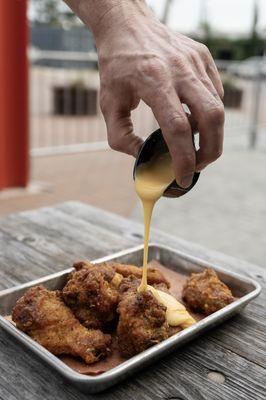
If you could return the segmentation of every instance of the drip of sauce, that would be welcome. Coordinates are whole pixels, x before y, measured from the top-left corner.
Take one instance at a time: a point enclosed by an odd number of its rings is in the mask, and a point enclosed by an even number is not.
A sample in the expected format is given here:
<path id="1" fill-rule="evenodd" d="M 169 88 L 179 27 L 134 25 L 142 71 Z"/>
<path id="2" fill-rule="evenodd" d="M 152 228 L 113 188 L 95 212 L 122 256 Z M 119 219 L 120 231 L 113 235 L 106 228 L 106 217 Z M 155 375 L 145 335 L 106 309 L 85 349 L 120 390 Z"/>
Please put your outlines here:
<path id="1" fill-rule="evenodd" d="M 138 289 L 139 292 L 150 290 L 159 303 L 163 304 L 167 308 L 166 313 L 166 318 L 169 325 L 174 326 L 180 325 L 183 329 L 191 325 L 196 322 L 189 314 L 184 306 L 180 303 L 171 295 L 156 289 L 148 285 L 147 280 L 148 248 L 150 230 L 150 226 L 153 209 L 155 204 L 163 194 L 166 189 L 175 178 L 171 157 L 169 151 L 167 153 L 156 155 L 147 163 L 140 164 L 137 168 L 135 180 L 135 189 L 143 205 L 144 219 L 144 244 L 143 263 L 142 278 L 141 283 Z"/>
<path id="2" fill-rule="evenodd" d="M 144 214 L 144 243 L 143 266 L 143 271 L 141 284 L 139 288 L 139 292 L 147 290 L 147 274 L 148 252 L 148 246 L 150 230 L 150 225 L 153 208 L 155 203 L 162 195 L 165 190 L 175 178 L 174 172 L 172 166 L 170 153 L 164 153 L 153 157 L 149 162 L 142 164 L 137 168 L 135 182 L 135 189 L 142 202 Z"/>

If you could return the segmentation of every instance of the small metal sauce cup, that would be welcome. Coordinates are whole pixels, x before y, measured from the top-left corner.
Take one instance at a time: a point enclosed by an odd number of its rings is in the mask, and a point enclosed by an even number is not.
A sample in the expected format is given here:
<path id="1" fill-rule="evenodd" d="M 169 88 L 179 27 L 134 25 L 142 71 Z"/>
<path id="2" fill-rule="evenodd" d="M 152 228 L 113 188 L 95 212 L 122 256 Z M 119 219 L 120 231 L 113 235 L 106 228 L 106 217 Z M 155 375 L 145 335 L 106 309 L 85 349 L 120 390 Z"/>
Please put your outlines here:
<path id="1" fill-rule="evenodd" d="M 156 154 L 162 154 L 170 151 L 169 150 L 165 141 L 162 134 L 161 129 L 155 131 L 146 139 L 141 148 L 135 162 L 133 172 L 133 179 L 135 180 L 137 168 L 140 164 L 147 162 Z M 163 195 L 165 197 L 179 197 L 185 194 L 191 190 L 195 185 L 198 180 L 200 173 L 195 171 L 194 175 L 193 180 L 190 186 L 186 188 L 183 188 L 177 184 L 175 180 L 168 186 Z M 193 144 L 195 148 L 194 139 L 194 135 L 193 137 Z"/>

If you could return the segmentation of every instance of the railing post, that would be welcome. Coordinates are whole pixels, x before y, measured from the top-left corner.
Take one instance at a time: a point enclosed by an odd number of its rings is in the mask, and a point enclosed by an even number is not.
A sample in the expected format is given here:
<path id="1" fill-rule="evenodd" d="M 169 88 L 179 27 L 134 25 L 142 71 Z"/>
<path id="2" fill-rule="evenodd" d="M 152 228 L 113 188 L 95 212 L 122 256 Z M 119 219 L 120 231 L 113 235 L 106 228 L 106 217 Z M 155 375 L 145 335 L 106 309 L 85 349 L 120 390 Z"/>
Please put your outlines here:
<path id="1" fill-rule="evenodd" d="M 165 3 L 163 11 L 163 15 L 161 19 L 161 23 L 162 22 L 166 25 L 167 25 L 170 12 L 170 10 L 173 0 L 165 0 Z"/>
<path id="2" fill-rule="evenodd" d="M 22 187 L 27 185 L 28 177 L 29 154 L 28 143 L 28 78 L 27 49 L 28 35 L 26 9 L 27 9 L 27 0 L 2 0 L 0 3 L 0 112 L 0 190 L 9 187 Z"/>
<path id="3" fill-rule="evenodd" d="M 249 148 L 254 149 L 256 146 L 258 138 L 258 134 L 259 116 L 260 114 L 261 96 L 262 79 L 261 72 L 261 65 L 259 61 L 256 70 L 256 76 L 254 77 L 253 90 L 253 97 L 254 101 L 253 104 L 251 121 L 249 137 Z"/>

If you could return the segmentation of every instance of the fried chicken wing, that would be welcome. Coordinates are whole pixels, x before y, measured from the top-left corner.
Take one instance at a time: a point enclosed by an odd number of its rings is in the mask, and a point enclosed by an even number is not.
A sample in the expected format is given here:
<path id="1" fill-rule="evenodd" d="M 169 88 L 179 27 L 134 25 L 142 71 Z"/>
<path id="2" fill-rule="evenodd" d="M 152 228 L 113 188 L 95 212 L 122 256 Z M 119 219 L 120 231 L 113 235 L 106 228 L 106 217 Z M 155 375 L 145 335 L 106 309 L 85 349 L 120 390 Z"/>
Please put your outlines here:
<path id="1" fill-rule="evenodd" d="M 183 293 L 182 295 L 184 300 L 191 308 L 204 313 L 208 315 L 224 307 L 234 301 L 234 298 L 231 291 L 218 277 L 215 271 L 207 267 L 203 272 L 199 273 L 193 273 L 191 277 L 187 280 L 183 288 Z"/>
<path id="2" fill-rule="evenodd" d="M 136 291 L 140 284 L 141 280 L 137 278 L 137 277 L 133 275 L 129 275 L 129 276 L 123 279 L 122 280 L 119 287 L 119 299 L 120 301 L 125 294 L 125 293 L 130 290 L 134 290 Z M 163 291 L 167 293 L 169 293 L 169 290 L 167 285 L 165 285 L 167 284 L 163 282 L 161 283 L 151 285 L 156 289 L 162 290 Z"/>
<path id="3" fill-rule="evenodd" d="M 98 268 L 106 273 L 110 269 L 123 276 L 123 277 L 127 277 L 133 275 L 141 280 L 142 274 L 142 268 L 132 265 L 123 264 L 114 262 L 104 262 L 96 264 Z M 166 284 L 168 288 L 171 286 L 160 270 L 156 268 L 148 268 L 148 284 L 153 285 L 162 283 Z M 73 266 L 77 271 L 83 268 L 91 268 L 92 264 L 85 260 L 76 262 Z"/>
<path id="4" fill-rule="evenodd" d="M 88 328 L 99 329 L 103 329 L 116 318 L 116 311 L 118 300 L 118 287 L 122 279 L 122 276 L 117 275 L 114 268 L 110 266 L 98 266 L 86 262 L 79 266 L 76 271 L 71 274 L 70 278 L 62 291 L 63 298 L 66 304 L 71 308 L 75 315 L 84 326 Z"/>
<path id="5" fill-rule="evenodd" d="M 68 354 L 80 357 L 88 364 L 94 363 L 108 354 L 111 342 L 111 337 L 98 330 L 88 330 L 76 319 L 71 311 L 65 304 L 62 299 L 59 291 L 50 291 L 41 286 L 37 286 L 29 289 L 17 302 L 12 311 L 12 318 L 18 328 L 25 332 L 35 340 L 55 355 Z"/>
<path id="6" fill-rule="evenodd" d="M 118 307 L 119 320 L 117 328 L 118 345 L 120 353 L 125 357 L 130 357 L 141 352 L 155 344 L 160 342 L 168 337 L 169 332 L 166 320 L 166 307 L 158 303 L 157 301 L 150 291 L 138 293 L 137 288 L 141 281 L 131 276 L 123 280 L 120 289 L 120 301 Z"/>
<path id="7" fill-rule="evenodd" d="M 112 262 L 108 262 L 93 264 L 87 260 L 79 261 L 74 264 L 75 271 L 71 274 L 70 278 L 62 292 L 65 303 L 71 308 L 75 315 L 83 325 L 89 328 L 100 329 L 107 329 L 116 319 L 117 315 L 116 310 L 119 298 L 119 287 L 124 277 L 134 276 L 140 278 L 142 273 L 141 269 L 132 265 L 125 265 Z M 170 285 L 160 271 L 156 269 L 149 269 L 148 274 L 148 283 Z"/>

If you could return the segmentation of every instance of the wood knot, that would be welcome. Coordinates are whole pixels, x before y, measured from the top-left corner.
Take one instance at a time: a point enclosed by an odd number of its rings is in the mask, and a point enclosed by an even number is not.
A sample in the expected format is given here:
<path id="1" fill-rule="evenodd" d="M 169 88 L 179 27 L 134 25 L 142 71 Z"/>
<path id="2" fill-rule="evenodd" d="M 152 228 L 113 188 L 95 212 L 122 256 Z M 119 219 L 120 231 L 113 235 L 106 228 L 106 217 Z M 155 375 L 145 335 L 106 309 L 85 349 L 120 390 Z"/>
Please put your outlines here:
<path id="1" fill-rule="evenodd" d="M 143 235 L 139 233 L 135 233 L 135 232 L 131 234 L 132 236 L 140 239 L 143 239 Z"/>
<path id="2" fill-rule="evenodd" d="M 166 400 L 184 400 L 184 399 L 180 397 L 170 396 L 172 397 L 167 397 Z"/>
<path id="3" fill-rule="evenodd" d="M 210 371 L 207 376 L 208 378 L 209 379 L 214 382 L 218 384 L 223 384 L 225 381 L 225 376 L 223 374 L 216 371 Z"/>
<path id="4" fill-rule="evenodd" d="M 21 240 L 23 243 L 27 244 L 31 244 L 37 241 L 36 240 L 36 239 L 32 237 L 28 236 L 24 236 L 26 237 L 22 237 Z"/>

